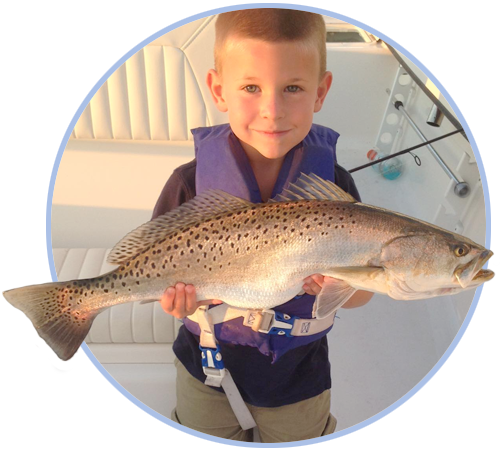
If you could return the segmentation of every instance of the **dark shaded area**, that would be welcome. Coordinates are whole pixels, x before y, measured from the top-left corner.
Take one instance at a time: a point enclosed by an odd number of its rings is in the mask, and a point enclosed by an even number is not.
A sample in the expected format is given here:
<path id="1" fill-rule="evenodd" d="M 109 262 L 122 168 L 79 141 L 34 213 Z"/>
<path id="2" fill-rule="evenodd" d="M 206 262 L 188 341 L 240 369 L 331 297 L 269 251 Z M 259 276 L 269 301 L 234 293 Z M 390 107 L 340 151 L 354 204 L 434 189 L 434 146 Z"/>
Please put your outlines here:
<path id="1" fill-rule="evenodd" d="M 0 260 L 2 264 L 2 271 L 0 275 L 3 281 L 38 281 L 36 280 L 45 281 L 50 280 L 49 266 L 46 254 L 35 249 L 23 235 L 23 233 L 15 224 L 14 225 L 0 208 L 0 230 L 2 234 L 2 239 L 0 251 Z"/>
<path id="2" fill-rule="evenodd" d="M 10 315 L 3 311 L 3 306 L 0 306 L 0 361 L 2 364 L 2 389 L 0 392 L 0 406 L 32 406 L 35 400 L 34 396 L 24 389 L 22 384 L 23 378 L 19 364 L 19 356 L 16 352 L 16 345 L 9 335 L 12 330 L 12 325 Z M 5 290 L 0 284 L 0 291 Z"/>
<path id="3" fill-rule="evenodd" d="M 2 90 L 0 107 L 2 146 L 2 174 L 0 181 L 1 202 L 5 204 L 45 204 L 47 200 L 47 193 L 48 187 L 43 185 L 36 177 L 37 166 L 36 155 L 34 151 L 34 146 L 30 145 L 27 140 L 23 138 L 16 127 L 17 113 L 15 103 L 17 91 L 16 82 L 19 78 L 15 47 L 5 34 L 2 27 L 2 16 L 0 16 L 0 63 L 3 81 L 0 85 Z"/>

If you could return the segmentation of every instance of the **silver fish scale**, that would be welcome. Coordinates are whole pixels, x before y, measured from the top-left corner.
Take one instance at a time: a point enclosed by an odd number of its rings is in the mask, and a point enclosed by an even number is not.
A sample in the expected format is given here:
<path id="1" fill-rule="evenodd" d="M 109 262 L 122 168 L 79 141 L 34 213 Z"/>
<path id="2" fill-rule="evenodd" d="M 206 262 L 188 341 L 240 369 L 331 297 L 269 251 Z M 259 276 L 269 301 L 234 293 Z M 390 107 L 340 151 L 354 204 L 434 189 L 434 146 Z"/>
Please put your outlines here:
<path id="1" fill-rule="evenodd" d="M 116 297 L 124 297 L 129 301 L 145 299 L 159 299 L 166 288 L 178 282 L 192 284 L 196 287 L 198 299 L 220 299 L 232 305 L 242 307 L 272 307 L 288 301 L 300 291 L 305 277 L 314 273 L 328 274 L 328 270 L 338 266 L 367 265 L 366 257 L 378 254 L 382 242 L 388 238 L 382 213 L 374 218 L 373 211 L 366 213 L 362 205 L 344 202 L 303 200 L 299 201 L 257 205 L 213 218 L 171 234 L 113 272 L 100 282 L 99 290 L 106 290 L 116 299 L 108 301 L 110 305 L 117 304 Z"/>

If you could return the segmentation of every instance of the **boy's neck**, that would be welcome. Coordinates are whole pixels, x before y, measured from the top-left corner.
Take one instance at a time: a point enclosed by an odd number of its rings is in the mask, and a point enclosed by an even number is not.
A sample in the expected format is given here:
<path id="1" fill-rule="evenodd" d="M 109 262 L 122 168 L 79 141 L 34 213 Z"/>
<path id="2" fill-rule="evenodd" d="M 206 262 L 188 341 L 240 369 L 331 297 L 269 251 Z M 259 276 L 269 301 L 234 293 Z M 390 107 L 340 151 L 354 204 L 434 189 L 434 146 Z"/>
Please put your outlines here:
<path id="1" fill-rule="evenodd" d="M 277 180 L 283 163 L 285 159 L 285 156 L 275 159 L 270 159 L 263 156 L 255 150 L 254 152 L 248 152 L 246 149 L 245 152 L 248 158 L 258 185 L 261 195 L 262 201 L 266 202 L 271 198 L 273 190 Z"/>

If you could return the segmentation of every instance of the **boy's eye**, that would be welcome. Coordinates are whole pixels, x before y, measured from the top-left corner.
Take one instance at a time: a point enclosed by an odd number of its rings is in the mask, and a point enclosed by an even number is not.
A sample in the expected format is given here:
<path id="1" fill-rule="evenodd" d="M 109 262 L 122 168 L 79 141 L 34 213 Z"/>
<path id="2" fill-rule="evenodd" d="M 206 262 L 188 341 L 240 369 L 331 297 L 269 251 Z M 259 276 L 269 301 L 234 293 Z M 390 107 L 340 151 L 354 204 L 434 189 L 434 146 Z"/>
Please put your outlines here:
<path id="1" fill-rule="evenodd" d="M 299 87 L 295 85 L 290 85 L 292 86 L 287 86 L 286 91 L 291 93 L 295 93 L 299 91 L 300 91 L 300 89 Z"/>
<path id="2" fill-rule="evenodd" d="M 249 93 L 253 93 L 257 92 L 258 88 L 256 85 L 249 85 L 244 87 L 244 90 Z"/>

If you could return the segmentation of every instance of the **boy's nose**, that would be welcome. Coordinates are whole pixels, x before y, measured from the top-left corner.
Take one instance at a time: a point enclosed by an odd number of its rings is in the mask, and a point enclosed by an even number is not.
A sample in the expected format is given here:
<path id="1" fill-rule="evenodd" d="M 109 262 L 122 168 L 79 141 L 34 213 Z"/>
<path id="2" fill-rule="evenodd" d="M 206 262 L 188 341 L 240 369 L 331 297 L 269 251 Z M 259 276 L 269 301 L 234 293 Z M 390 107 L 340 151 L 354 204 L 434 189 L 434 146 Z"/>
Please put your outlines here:
<path id="1" fill-rule="evenodd" d="M 272 93 L 265 96 L 263 96 L 260 111 L 261 117 L 274 120 L 283 118 L 285 116 L 285 112 L 284 103 L 279 94 Z"/>

